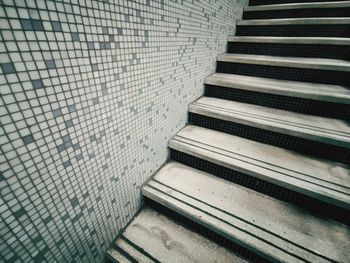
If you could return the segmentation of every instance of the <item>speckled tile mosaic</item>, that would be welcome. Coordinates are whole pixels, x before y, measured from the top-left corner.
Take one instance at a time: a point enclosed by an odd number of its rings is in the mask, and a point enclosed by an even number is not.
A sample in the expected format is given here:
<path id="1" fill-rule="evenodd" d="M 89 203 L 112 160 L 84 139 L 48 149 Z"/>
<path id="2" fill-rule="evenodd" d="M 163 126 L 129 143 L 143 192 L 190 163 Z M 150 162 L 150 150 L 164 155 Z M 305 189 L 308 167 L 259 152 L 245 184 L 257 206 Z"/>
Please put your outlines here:
<path id="1" fill-rule="evenodd" d="M 202 94 L 204 77 L 214 71 L 216 55 L 225 51 L 227 36 L 234 33 L 235 20 L 241 16 L 244 0 L 165 0 L 159 1 L 141 0 L 137 1 L 109 0 L 102 1 L 84 0 L 57 1 L 29 0 L 0 0 L 0 113 L 1 117 L 0 138 L 1 150 L 0 197 L 0 261 L 13 262 L 101 262 L 109 243 L 133 216 L 140 206 L 140 187 L 168 158 L 167 140 L 186 124 L 187 105 Z"/>

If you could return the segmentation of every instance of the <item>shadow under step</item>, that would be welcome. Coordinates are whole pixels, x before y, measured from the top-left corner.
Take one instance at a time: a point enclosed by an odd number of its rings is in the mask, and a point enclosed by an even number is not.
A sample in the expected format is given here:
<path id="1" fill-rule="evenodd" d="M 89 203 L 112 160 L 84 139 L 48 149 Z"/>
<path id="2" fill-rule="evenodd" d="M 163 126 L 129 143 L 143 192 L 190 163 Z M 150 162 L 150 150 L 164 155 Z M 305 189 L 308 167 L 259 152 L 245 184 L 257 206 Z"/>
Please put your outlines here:
<path id="1" fill-rule="evenodd" d="M 227 53 L 262 55 L 264 55 L 294 57 L 323 58 L 350 60 L 350 39 L 344 38 L 335 38 L 313 37 L 266 37 L 244 36 L 232 36 L 228 38 L 228 44 Z"/>
<path id="2" fill-rule="evenodd" d="M 291 112 L 255 105 L 221 99 L 206 97 L 202 97 L 189 106 L 189 122 L 196 125 L 228 133 L 249 139 L 316 156 L 350 164 L 350 124 L 346 121 Z"/>
<path id="3" fill-rule="evenodd" d="M 339 37 L 346 38 L 350 37 L 350 18 L 343 18 L 297 18 L 275 19 L 266 19 L 246 20 L 238 21 L 236 33 L 237 36 L 275 36 L 298 37 Z"/>
<path id="4" fill-rule="evenodd" d="M 292 18 L 315 17 L 350 17 L 350 1 L 332 1 L 330 2 L 315 2 L 279 4 L 271 5 L 249 6 L 244 8 L 243 19 L 263 19 Z"/>
<path id="5" fill-rule="evenodd" d="M 334 118 L 350 120 L 350 89 L 342 86 L 280 80 L 255 77 L 240 75 L 219 73 L 215 73 L 205 79 L 205 96 L 218 98 L 253 104 L 308 114 L 330 117 Z"/>
<path id="6" fill-rule="evenodd" d="M 107 258 L 113 262 L 142 262 L 146 263 L 161 262 L 203 262 L 203 260 L 207 262 L 238 262 L 245 263 L 249 262 L 231 251 L 196 233 L 186 228 L 179 223 L 167 217 L 148 207 L 146 207 L 136 216 L 111 247 L 107 250 Z"/>
<path id="7" fill-rule="evenodd" d="M 202 172 L 178 163 L 171 162 L 165 166 L 143 187 L 142 192 L 145 197 L 168 208 L 177 213 L 242 246 L 264 257 L 268 260 L 283 262 L 346 262 L 348 258 L 348 252 L 350 248 L 350 232 L 348 227 L 337 222 L 316 217 L 304 210 L 221 179 L 212 175 Z"/>
<path id="8" fill-rule="evenodd" d="M 350 86 L 350 62 L 341 60 L 316 58 L 284 57 L 242 54 L 222 54 L 217 56 L 217 65 L 216 72 L 223 73 L 260 77 L 294 81 L 320 83 L 323 84 L 339 85 Z"/>

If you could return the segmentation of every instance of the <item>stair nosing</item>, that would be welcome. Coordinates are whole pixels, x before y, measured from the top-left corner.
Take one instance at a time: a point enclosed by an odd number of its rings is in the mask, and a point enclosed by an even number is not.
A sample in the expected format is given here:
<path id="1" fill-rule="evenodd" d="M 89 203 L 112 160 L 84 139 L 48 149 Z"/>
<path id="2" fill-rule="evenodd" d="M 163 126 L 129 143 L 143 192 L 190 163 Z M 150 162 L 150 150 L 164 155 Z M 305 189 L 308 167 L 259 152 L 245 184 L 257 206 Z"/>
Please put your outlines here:
<path id="1" fill-rule="evenodd" d="M 335 92 L 338 86 L 331 85 L 289 81 L 247 76 L 243 75 L 220 73 L 215 73 L 207 77 L 206 76 L 204 83 L 209 85 L 213 85 L 227 88 L 244 90 L 279 95 L 283 96 L 296 97 L 306 99 L 336 103 L 350 104 L 350 94 L 342 93 L 341 92 L 337 93 Z M 312 89 L 296 89 L 292 87 L 302 86 L 304 85 L 312 87 Z M 318 85 L 320 87 L 329 87 L 329 90 L 317 90 Z M 233 76 L 241 79 L 234 79 Z"/>
<path id="2" fill-rule="evenodd" d="M 316 2 L 296 3 L 278 4 L 272 5 L 274 4 L 255 6 L 246 6 L 243 11 L 265 11 L 280 10 L 299 9 L 328 8 L 335 8 L 350 7 L 350 1 L 332 1 L 330 2 Z"/>
<path id="3" fill-rule="evenodd" d="M 325 37 L 271 37 L 265 36 L 267 37 L 261 36 L 229 36 L 228 38 L 228 42 L 237 42 L 260 43 L 269 43 L 292 44 L 308 44 L 313 45 L 311 44 L 318 45 L 350 45 L 350 38 Z"/>
<path id="4" fill-rule="evenodd" d="M 268 19 L 261 19 L 243 20 L 237 21 L 237 26 L 244 26 L 265 25 L 294 25 L 292 26 L 299 25 L 331 25 L 350 24 L 350 18 L 346 17 L 338 18 L 340 17 L 329 17 L 325 18 L 290 18 Z"/>
<path id="5" fill-rule="evenodd" d="M 274 66 L 285 67 L 298 68 L 320 70 L 339 71 L 350 72 L 350 62 L 341 60 L 329 59 L 314 58 L 294 57 L 289 57 L 273 56 L 242 54 L 228 53 L 223 54 L 219 54 L 216 61 L 221 62 L 251 64 L 269 66 Z"/>

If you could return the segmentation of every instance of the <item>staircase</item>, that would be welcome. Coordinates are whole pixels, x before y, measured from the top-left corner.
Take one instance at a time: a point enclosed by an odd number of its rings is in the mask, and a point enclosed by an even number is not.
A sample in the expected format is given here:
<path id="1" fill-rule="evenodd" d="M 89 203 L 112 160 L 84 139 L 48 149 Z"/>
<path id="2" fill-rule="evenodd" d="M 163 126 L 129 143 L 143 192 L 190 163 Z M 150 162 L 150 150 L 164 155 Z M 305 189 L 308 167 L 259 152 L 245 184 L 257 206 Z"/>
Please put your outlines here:
<path id="1" fill-rule="evenodd" d="M 244 11 L 243 20 L 237 23 L 236 36 L 229 37 L 227 54 L 218 55 L 216 72 L 205 79 L 205 95 L 189 106 L 189 124 L 169 141 L 170 159 L 141 189 L 146 205 L 113 243 L 107 252 L 107 259 L 113 262 L 342 262 L 350 262 L 350 100 L 350 1 L 278 0 L 250 0 L 250 5 Z"/>

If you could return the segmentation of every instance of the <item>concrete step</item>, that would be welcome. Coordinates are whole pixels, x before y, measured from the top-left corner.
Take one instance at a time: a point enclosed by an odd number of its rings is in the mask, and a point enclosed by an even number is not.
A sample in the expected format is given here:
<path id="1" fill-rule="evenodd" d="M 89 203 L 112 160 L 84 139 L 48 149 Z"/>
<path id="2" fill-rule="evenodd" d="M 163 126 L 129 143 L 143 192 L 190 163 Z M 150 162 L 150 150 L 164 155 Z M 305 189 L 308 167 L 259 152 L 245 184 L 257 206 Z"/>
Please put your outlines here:
<path id="1" fill-rule="evenodd" d="M 326 118 L 279 110 L 266 107 L 243 103 L 214 98 L 202 97 L 189 106 L 189 112 L 238 123 L 255 127 L 310 140 L 333 145 L 350 149 L 350 126 L 348 122 L 340 120 Z"/>
<path id="2" fill-rule="evenodd" d="M 350 7 L 350 1 L 345 0 L 347 1 L 334 1 L 326 2 L 328 1 L 322 2 L 307 2 L 293 3 L 273 4 L 269 5 L 251 6 L 246 6 L 243 11 L 263 11 L 280 10 L 301 9 L 318 9 L 341 8 Z"/>
<path id="3" fill-rule="evenodd" d="M 217 130 L 264 143 L 311 155 L 346 163 L 350 163 L 350 127 L 349 122 L 341 120 L 309 115 L 281 110 L 267 107 L 215 98 L 206 97 L 202 97 L 189 106 L 189 119 L 190 123 L 204 127 Z"/>
<path id="4" fill-rule="evenodd" d="M 331 17 L 333 18 L 297 18 L 275 19 L 269 19 L 247 20 L 242 20 L 237 22 L 237 25 L 242 26 L 268 25 L 339 25 L 344 24 L 349 25 L 350 23 L 350 18 L 344 17 L 346 18 L 335 18 Z"/>
<path id="5" fill-rule="evenodd" d="M 302 18 L 271 18 L 270 13 L 267 19 L 263 18 L 260 19 L 244 20 L 237 22 L 236 35 L 239 36 L 273 36 L 296 37 L 331 37 L 350 38 L 350 17 L 328 17 L 312 18 L 308 17 Z M 282 11 L 277 11 L 277 13 L 282 13 Z"/>
<path id="6" fill-rule="evenodd" d="M 340 17 L 338 18 L 346 17 L 350 17 L 350 1 L 345 1 L 343 2 L 334 2 L 312 3 L 287 4 L 273 5 L 259 6 L 247 7 L 243 13 L 242 20 L 263 19 L 275 19 L 298 18 L 321 18 Z"/>
<path id="7" fill-rule="evenodd" d="M 309 69 L 320 70 L 339 71 L 350 72 L 350 62 L 341 60 L 330 59 L 312 58 L 287 57 L 265 56 L 259 55 L 239 54 L 219 54 L 216 61 L 223 62 L 236 63 L 251 64 L 271 66 L 286 67 Z"/>
<path id="8" fill-rule="evenodd" d="M 225 167 L 260 179 L 325 202 L 346 209 L 350 209 L 350 182 L 348 166 L 329 161 L 325 161 L 289 151 L 285 149 L 260 143 L 220 132 L 196 126 L 188 125 L 173 138 L 169 143 L 170 148 Z"/>
<path id="9" fill-rule="evenodd" d="M 348 38 L 316 37 L 311 37 L 307 38 L 303 37 L 269 37 L 247 36 L 230 36 L 228 39 L 229 42 L 234 42 L 257 43 L 264 43 L 287 44 L 296 44 L 319 45 L 340 45 L 345 46 L 350 45 L 350 39 Z"/>
<path id="10" fill-rule="evenodd" d="M 310 83 L 262 78 L 231 74 L 215 73 L 205 79 L 205 84 L 226 87 L 225 88 L 246 90 L 264 93 L 275 94 L 285 96 L 295 97 L 313 100 L 338 103 L 346 104 L 350 104 L 350 90 L 345 87 L 337 85 L 330 85 Z"/>
<path id="11" fill-rule="evenodd" d="M 165 166 L 143 187 L 142 192 L 144 196 L 203 226 L 232 241 L 270 260 L 280 262 L 347 262 L 350 248 L 350 232 L 348 227 L 333 221 L 315 217 L 306 211 L 288 204 L 239 186 L 211 175 L 180 164 L 171 162 Z"/>
<path id="12" fill-rule="evenodd" d="M 271 37 L 240 36 L 236 37 L 229 37 L 228 42 L 227 53 L 258 55 L 288 57 L 322 58 L 343 60 L 350 61 L 350 39 L 344 38 L 312 37 L 308 38 L 304 37 Z"/>
<path id="13" fill-rule="evenodd" d="M 222 54 L 217 56 L 217 67 L 216 72 L 250 76 L 305 82 L 311 82 L 325 84 L 350 86 L 350 62 L 337 59 L 314 58 L 296 57 L 285 57 L 262 55 L 238 54 Z"/>
<path id="14" fill-rule="evenodd" d="M 231 251 L 186 228 L 179 223 L 161 214 L 150 208 L 146 207 L 136 216 L 111 247 L 107 253 L 108 258 L 114 262 L 143 262 L 147 263 L 160 262 L 218 262 L 238 262 L 243 263 L 247 261 L 236 255 Z"/>

